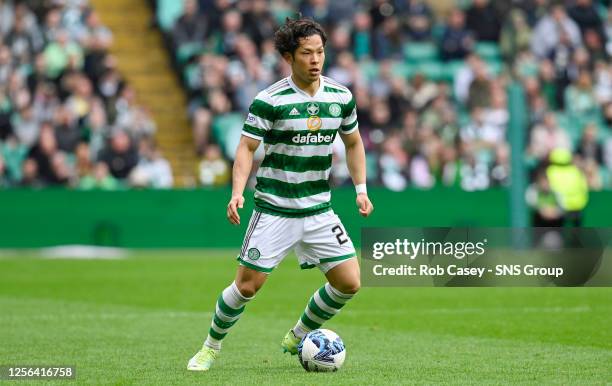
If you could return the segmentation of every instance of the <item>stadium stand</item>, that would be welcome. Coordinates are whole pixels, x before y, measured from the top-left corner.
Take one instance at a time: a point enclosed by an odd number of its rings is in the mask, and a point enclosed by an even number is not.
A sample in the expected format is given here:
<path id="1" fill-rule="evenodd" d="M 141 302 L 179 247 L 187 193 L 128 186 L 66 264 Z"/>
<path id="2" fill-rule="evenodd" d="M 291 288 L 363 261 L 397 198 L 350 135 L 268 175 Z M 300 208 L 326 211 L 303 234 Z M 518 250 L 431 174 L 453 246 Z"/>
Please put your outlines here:
<path id="1" fill-rule="evenodd" d="M 113 33 L 101 21 L 97 11 L 85 0 L 22 1 L 2 0 L 0 4 L 0 187 L 41 187 L 52 186 L 82 189 L 120 189 L 128 187 L 168 188 L 174 185 L 170 164 L 161 155 L 155 144 L 156 125 L 149 111 L 137 102 L 134 88 L 123 77 L 117 66 L 117 58 L 108 52 L 114 41 Z"/>
<path id="2" fill-rule="evenodd" d="M 0 0 L 0 187 L 64 186 L 87 189 L 102 188 L 192 186 L 227 186 L 233 154 L 248 106 L 256 93 L 290 71 L 274 50 L 272 38 L 275 27 L 298 12 L 322 23 L 329 33 L 325 74 L 348 86 L 356 96 L 361 130 L 366 145 L 370 182 L 398 191 L 411 187 L 457 186 L 469 191 L 509 185 L 511 154 L 522 154 L 533 175 L 544 165 L 554 147 L 567 147 L 587 175 L 591 189 L 612 189 L 612 141 L 609 136 L 612 122 L 612 9 L 609 0 L 523 1 L 453 0 L 434 1 L 414 0 L 270 0 L 61 0 L 39 1 Z M 528 103 L 529 127 L 525 149 L 510 149 L 507 139 L 509 114 L 506 87 L 514 78 L 523 84 Z M 350 185 L 341 142 L 337 142 L 332 180 L 335 185 Z"/>
<path id="3" fill-rule="evenodd" d="M 213 178 L 212 158 L 220 176 L 226 176 L 248 103 L 258 91 L 288 73 L 288 68 L 274 52 L 272 39 L 275 26 L 298 12 L 323 24 L 328 32 L 326 74 L 351 88 L 357 100 L 360 126 L 366 145 L 370 179 L 396 191 L 410 187 L 459 186 L 468 191 L 508 185 L 511 150 L 506 139 L 509 116 L 505 89 L 511 79 L 518 79 L 525 87 L 529 109 L 530 129 L 524 153 L 527 164 L 535 171 L 552 149 L 559 146 L 571 149 L 585 172 L 598 175 L 589 179 L 591 189 L 612 188 L 608 174 L 612 163 L 612 144 L 609 135 L 612 118 L 612 66 L 609 59 L 612 52 L 612 9 L 607 1 L 580 0 L 564 2 L 541 1 L 495 2 L 485 0 L 428 2 L 423 0 L 329 1 L 323 0 L 187 1 L 156 0 L 157 24 L 165 34 L 177 69 L 189 96 L 188 110 L 194 133 L 196 152 L 205 159 L 200 166 L 204 185 L 226 184 L 227 177 Z M 334 167 L 332 180 L 337 185 L 350 184 L 347 169 L 340 164 Z M 341 162 L 343 154 L 340 142 L 334 156 Z"/>

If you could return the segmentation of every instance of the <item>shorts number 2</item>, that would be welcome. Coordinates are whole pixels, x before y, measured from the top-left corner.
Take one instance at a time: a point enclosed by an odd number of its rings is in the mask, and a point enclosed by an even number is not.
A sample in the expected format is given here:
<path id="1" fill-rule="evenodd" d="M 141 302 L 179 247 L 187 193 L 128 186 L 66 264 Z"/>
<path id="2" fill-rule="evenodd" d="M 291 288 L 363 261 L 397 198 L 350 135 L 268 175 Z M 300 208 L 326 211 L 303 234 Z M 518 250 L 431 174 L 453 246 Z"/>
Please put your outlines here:
<path id="1" fill-rule="evenodd" d="M 336 238 L 337 239 L 339 244 L 341 245 L 347 242 L 348 242 L 348 240 L 345 236 L 345 232 L 344 231 L 340 225 L 337 225 L 330 229 L 335 234 Z"/>

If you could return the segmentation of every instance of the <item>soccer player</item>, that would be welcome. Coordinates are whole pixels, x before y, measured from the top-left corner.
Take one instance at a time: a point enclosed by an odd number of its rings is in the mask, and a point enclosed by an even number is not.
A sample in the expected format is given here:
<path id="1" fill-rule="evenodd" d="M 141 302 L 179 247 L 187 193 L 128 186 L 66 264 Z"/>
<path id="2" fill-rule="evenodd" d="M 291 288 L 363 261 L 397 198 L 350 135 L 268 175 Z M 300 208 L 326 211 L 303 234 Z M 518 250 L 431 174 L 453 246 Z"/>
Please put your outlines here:
<path id="1" fill-rule="evenodd" d="M 314 293 L 301 316 L 283 339 L 281 348 L 292 355 L 296 354 L 299 341 L 310 331 L 316 329 L 339 312 L 360 288 L 360 272 L 353 244 L 341 222 L 330 206 L 330 190 L 328 181 L 332 159 L 332 144 L 338 132 L 345 145 L 347 164 L 357 192 L 356 202 L 360 214 L 366 218 L 374 210 L 366 191 L 365 152 L 358 128 L 354 97 L 347 88 L 321 74 L 325 56 L 326 34 L 320 25 L 309 19 L 288 20 L 275 34 L 275 46 L 282 56 L 291 66 L 292 74 L 260 92 L 251 105 L 237 150 L 233 171 L 233 194 L 227 208 L 227 217 L 232 224 L 241 224 L 238 209 L 243 207 L 243 193 L 252 165 L 254 153 L 263 139 L 265 146 L 265 157 L 257 173 L 257 184 L 255 190 L 255 205 L 238 259 L 239 263 L 235 280 L 218 298 L 211 326 L 203 347 L 188 363 L 188 370 L 207 371 L 219 354 L 222 341 L 244 311 L 246 305 L 266 281 L 267 277 L 291 250 L 296 250 L 301 268 L 318 267 L 325 275 L 328 282 Z"/>

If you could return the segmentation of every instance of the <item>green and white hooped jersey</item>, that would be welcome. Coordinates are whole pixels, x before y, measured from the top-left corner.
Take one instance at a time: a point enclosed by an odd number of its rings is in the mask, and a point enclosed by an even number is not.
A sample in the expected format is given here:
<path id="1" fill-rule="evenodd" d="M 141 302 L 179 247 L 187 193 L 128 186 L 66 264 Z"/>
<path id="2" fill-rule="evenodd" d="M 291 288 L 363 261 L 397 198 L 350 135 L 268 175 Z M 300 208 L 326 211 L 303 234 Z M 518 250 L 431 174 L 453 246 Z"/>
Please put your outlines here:
<path id="1" fill-rule="evenodd" d="M 332 160 L 332 145 L 339 129 L 342 134 L 349 134 L 358 129 L 355 101 L 350 91 L 332 79 L 321 76 L 319 89 L 313 97 L 297 87 L 289 76 L 260 92 L 251 105 L 241 134 L 264 142 L 265 156 L 258 171 L 255 195 L 255 203 L 258 210 L 266 213 L 291 217 L 302 217 L 324 212 L 331 208 L 331 195 L 328 182 Z"/>

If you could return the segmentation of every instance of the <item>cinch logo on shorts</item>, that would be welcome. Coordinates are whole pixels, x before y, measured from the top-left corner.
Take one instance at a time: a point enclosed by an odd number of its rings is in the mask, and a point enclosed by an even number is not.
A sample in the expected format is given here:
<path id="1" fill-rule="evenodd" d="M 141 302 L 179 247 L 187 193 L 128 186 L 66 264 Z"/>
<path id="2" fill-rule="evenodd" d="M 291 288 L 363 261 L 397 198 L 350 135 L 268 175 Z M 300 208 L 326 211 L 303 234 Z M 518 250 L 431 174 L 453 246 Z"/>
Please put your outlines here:
<path id="1" fill-rule="evenodd" d="M 247 257 L 252 260 L 256 260 L 260 258 L 260 251 L 256 248 L 250 248 L 247 253 Z"/>
<path id="2" fill-rule="evenodd" d="M 307 135 L 297 134 L 292 138 L 292 142 L 298 144 L 303 143 L 301 144 L 308 143 L 331 143 L 333 140 L 333 135 L 323 135 L 320 133 L 315 134 L 309 133 Z"/>

